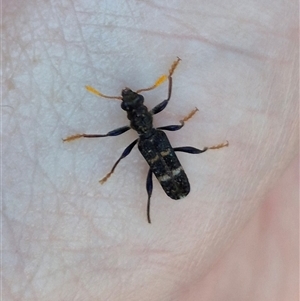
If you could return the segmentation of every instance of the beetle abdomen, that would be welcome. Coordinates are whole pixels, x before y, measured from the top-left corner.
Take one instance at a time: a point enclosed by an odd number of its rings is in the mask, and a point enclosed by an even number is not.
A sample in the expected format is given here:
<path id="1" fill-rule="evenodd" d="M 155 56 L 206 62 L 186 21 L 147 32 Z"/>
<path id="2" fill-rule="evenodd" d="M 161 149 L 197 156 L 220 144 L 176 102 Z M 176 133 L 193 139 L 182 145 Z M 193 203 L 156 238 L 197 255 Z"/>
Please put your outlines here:
<path id="1" fill-rule="evenodd" d="M 179 199 L 183 198 L 189 194 L 190 190 L 190 185 L 187 176 L 180 163 L 166 135 L 163 131 L 159 130 L 155 130 L 153 135 L 144 139 L 142 134 L 139 140 L 138 147 L 141 153 L 149 165 L 151 170 L 155 175 L 164 190 L 169 197 L 173 199 Z"/>

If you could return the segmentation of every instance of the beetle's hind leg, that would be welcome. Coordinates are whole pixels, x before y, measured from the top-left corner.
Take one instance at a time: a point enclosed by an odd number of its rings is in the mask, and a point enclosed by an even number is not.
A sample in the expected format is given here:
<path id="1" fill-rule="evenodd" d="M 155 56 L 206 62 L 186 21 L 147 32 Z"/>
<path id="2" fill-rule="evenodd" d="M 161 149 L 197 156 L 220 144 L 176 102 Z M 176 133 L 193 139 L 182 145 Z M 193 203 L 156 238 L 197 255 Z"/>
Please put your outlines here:
<path id="1" fill-rule="evenodd" d="M 218 149 L 229 146 L 229 142 L 227 141 L 224 143 L 223 143 L 209 147 L 205 147 L 201 150 L 193 147 L 188 146 L 182 147 L 178 147 L 172 149 L 175 151 L 184 152 L 192 154 L 199 154 L 204 152 L 210 149 Z"/>
<path id="2" fill-rule="evenodd" d="M 229 143 L 226 139 L 226 142 L 216 145 L 209 147 L 206 148 L 208 149 L 219 149 L 224 147 L 228 147 L 229 145 Z"/>
<path id="3" fill-rule="evenodd" d="M 151 169 L 150 168 L 147 177 L 146 184 L 146 188 L 148 196 L 147 207 L 147 217 L 148 223 L 151 223 L 150 214 L 150 201 L 152 193 L 153 188 L 152 173 Z"/>

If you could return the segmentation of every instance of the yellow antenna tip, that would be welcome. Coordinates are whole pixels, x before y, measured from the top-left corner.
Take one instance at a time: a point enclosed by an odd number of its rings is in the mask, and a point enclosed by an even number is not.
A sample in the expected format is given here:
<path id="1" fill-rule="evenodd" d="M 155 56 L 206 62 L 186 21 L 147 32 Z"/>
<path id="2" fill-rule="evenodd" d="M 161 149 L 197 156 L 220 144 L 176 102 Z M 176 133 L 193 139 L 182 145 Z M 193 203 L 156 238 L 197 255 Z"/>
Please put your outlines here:
<path id="1" fill-rule="evenodd" d="M 167 80 L 169 78 L 165 75 L 163 75 L 159 78 L 158 79 L 155 83 L 154 86 L 157 87 Z"/>
<path id="2" fill-rule="evenodd" d="M 103 94 L 91 86 L 87 85 L 85 87 L 87 90 L 88 91 L 93 94 L 95 94 L 97 96 L 105 98 L 112 99 L 122 100 L 122 97 L 118 96 L 110 96 Z"/>
<path id="3" fill-rule="evenodd" d="M 89 90 L 89 92 L 94 94 L 98 96 L 101 96 L 101 93 L 97 90 L 91 86 L 86 85 L 85 87 L 88 92 Z"/>

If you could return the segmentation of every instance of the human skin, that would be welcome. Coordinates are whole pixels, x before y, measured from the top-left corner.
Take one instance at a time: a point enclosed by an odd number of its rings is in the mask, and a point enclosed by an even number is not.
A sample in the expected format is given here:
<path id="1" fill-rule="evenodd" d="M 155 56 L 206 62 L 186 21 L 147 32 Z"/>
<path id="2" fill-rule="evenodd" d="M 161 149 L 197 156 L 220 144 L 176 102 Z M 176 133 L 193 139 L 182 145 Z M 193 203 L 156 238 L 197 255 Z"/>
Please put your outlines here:
<path id="1" fill-rule="evenodd" d="M 3 1 L 3 66 L 4 76 L 2 106 L 3 124 L 2 142 L 3 162 L 2 254 L 3 274 L 3 300 L 132 300 L 186 300 L 216 301 L 248 300 L 265 301 L 298 300 L 298 131 L 298 6 L 296 1 L 206 1 L 148 2 L 93 1 L 65 2 Z M 91 85 L 108 95 L 118 95 L 126 85 L 134 90 L 151 86 L 160 75 L 166 73 L 177 55 L 182 59 L 174 75 L 172 100 L 164 111 L 155 116 L 155 125 L 176 124 L 196 106 L 200 111 L 178 132 L 167 133 L 174 147 L 188 145 L 200 148 L 229 140 L 229 147 L 196 155 L 180 153 L 179 158 L 187 173 L 192 187 L 190 194 L 183 200 L 175 201 L 168 198 L 155 179 L 151 207 L 152 225 L 147 224 L 145 184 L 148 166 L 136 149 L 120 163 L 112 177 L 102 186 L 98 182 L 110 169 L 122 152 L 136 137 L 134 130 L 114 138 L 83 139 L 64 144 L 61 138 L 78 133 L 104 133 L 129 123 L 117 100 L 100 99 L 84 90 L 84 85 Z M 152 91 L 143 93 L 149 109 L 167 97 L 167 83 Z"/>

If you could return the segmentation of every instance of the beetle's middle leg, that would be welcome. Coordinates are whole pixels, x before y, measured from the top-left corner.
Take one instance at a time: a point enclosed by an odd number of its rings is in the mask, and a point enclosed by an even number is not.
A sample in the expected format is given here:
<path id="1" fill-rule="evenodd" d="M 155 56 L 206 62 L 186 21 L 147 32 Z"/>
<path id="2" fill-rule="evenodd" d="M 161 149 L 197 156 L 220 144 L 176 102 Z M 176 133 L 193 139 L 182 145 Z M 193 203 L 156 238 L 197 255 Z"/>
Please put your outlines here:
<path id="1" fill-rule="evenodd" d="M 179 130 L 184 126 L 185 122 L 192 118 L 197 111 L 200 111 L 196 108 L 193 110 L 186 116 L 181 120 L 180 121 L 181 125 L 171 125 L 167 126 L 159 127 L 156 129 L 171 131 L 175 131 Z"/>
<path id="2" fill-rule="evenodd" d="M 115 169 L 121 160 L 130 154 L 131 151 L 138 141 L 140 139 L 136 139 L 125 149 L 120 157 L 113 166 L 113 167 L 109 173 L 103 178 L 99 181 L 102 184 L 104 184 L 107 180 L 113 173 Z"/>

